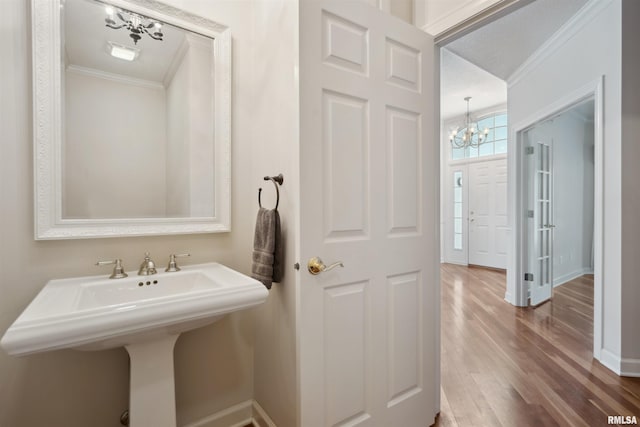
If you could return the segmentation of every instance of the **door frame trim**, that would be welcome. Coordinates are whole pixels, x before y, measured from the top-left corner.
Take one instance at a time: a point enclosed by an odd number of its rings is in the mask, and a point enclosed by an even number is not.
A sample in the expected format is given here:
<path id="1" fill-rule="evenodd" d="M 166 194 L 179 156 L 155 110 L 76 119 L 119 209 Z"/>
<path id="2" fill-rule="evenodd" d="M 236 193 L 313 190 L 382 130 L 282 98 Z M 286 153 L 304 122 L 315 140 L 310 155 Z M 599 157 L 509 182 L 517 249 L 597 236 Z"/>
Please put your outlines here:
<path id="1" fill-rule="evenodd" d="M 509 216 L 512 220 L 511 225 L 512 232 L 507 268 L 507 287 L 504 300 L 516 306 L 528 306 L 528 283 L 523 280 L 524 269 L 526 265 L 524 239 L 527 224 L 524 220 L 526 209 L 526 202 L 523 196 L 525 190 L 523 136 L 524 132 L 536 124 L 558 115 L 579 103 L 588 99 L 594 99 L 594 316 L 593 349 L 594 358 L 600 360 L 602 347 L 603 323 L 602 319 L 604 287 L 603 263 L 604 202 L 603 198 L 604 178 L 603 150 L 604 138 L 604 76 L 579 88 L 510 127 L 509 137 L 514 143 L 508 153 L 508 165 L 510 176 L 508 182 L 508 202 Z"/>

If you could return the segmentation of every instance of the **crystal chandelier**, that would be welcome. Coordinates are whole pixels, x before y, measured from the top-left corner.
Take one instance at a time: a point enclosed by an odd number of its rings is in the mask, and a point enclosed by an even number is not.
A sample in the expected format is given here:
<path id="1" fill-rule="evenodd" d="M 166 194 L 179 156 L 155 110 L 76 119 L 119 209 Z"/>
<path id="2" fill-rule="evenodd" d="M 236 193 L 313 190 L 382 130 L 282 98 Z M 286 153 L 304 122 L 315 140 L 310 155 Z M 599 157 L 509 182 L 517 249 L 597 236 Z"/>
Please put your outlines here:
<path id="1" fill-rule="evenodd" d="M 143 34 L 146 34 L 153 39 L 163 41 L 162 25 L 160 22 L 154 21 L 144 16 L 128 11 L 117 9 L 111 6 L 107 6 L 106 9 L 107 17 L 105 18 L 106 26 L 113 29 L 119 29 L 124 28 L 130 32 L 129 36 L 132 38 L 135 45 L 141 39 Z M 119 23 L 115 22 L 115 17 L 119 19 Z"/>
<path id="2" fill-rule="evenodd" d="M 452 131 L 449 137 L 450 142 L 454 148 L 458 148 L 477 147 L 485 141 L 485 139 L 489 132 L 488 127 L 481 131 L 480 131 L 476 122 L 473 122 L 470 115 L 469 104 L 471 97 L 465 97 L 464 99 L 467 104 L 467 110 L 466 114 L 465 127 L 461 130 L 458 128 Z"/>

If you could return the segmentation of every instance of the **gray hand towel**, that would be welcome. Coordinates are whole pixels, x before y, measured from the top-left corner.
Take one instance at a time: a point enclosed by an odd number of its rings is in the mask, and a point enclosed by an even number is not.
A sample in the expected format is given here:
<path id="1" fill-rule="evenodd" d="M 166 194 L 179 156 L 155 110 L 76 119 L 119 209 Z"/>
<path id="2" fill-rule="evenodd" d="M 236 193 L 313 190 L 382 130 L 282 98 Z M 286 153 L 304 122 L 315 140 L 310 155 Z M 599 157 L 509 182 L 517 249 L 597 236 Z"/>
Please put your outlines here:
<path id="1" fill-rule="evenodd" d="M 283 247 L 283 242 L 282 238 L 280 217 L 278 212 L 279 211 L 275 210 L 275 240 L 274 251 L 273 274 L 273 282 L 281 282 L 284 274 L 283 260 L 284 256 Z"/>
<path id="2" fill-rule="evenodd" d="M 268 210 L 260 207 L 257 215 L 254 239 L 254 248 L 252 258 L 252 277 L 262 282 L 268 290 L 270 289 L 273 281 L 277 282 L 281 280 L 283 275 L 282 260 L 282 245 L 279 212 L 276 210 Z"/>

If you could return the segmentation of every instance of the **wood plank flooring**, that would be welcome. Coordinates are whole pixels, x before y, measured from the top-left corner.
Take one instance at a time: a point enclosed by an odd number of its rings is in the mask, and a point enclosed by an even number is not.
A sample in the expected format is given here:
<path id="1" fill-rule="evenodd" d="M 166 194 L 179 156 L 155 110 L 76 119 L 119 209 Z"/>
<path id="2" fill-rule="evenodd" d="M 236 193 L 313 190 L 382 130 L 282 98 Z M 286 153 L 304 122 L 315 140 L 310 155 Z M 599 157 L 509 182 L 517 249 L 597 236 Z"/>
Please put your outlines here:
<path id="1" fill-rule="evenodd" d="M 516 308 L 504 301 L 506 276 L 504 272 L 485 269 L 442 264 L 442 348 L 441 367 L 442 377 L 441 412 L 435 425 L 441 427 L 487 427 L 608 426 L 608 415 L 633 415 L 640 421 L 640 378 L 620 378 L 592 358 L 593 276 L 584 276 L 555 289 L 552 300 L 536 308 Z"/>

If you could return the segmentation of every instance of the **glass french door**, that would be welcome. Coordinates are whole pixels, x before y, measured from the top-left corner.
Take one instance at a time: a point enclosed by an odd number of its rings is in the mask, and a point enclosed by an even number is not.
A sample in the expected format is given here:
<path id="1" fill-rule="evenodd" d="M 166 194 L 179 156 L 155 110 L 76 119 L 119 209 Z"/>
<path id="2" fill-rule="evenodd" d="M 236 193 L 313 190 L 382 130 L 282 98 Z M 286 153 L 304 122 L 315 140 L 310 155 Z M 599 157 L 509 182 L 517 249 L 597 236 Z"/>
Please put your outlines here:
<path id="1" fill-rule="evenodd" d="M 553 155 L 551 142 L 537 141 L 532 147 L 534 156 L 533 179 L 533 197 L 529 199 L 533 205 L 533 215 L 532 240 L 533 248 L 529 249 L 530 257 L 528 279 L 531 283 L 530 304 L 536 306 L 551 298 L 553 286 L 553 231 L 554 227 L 553 222 Z"/>

